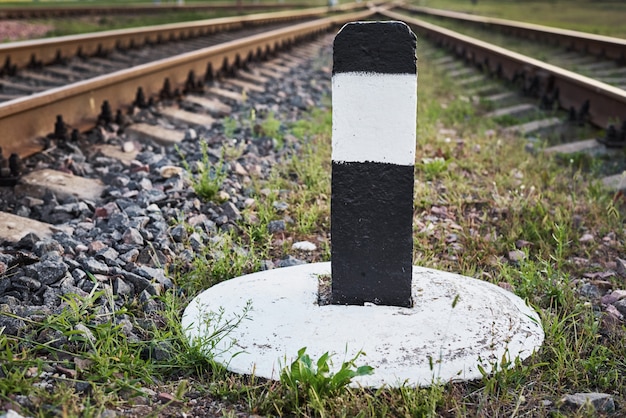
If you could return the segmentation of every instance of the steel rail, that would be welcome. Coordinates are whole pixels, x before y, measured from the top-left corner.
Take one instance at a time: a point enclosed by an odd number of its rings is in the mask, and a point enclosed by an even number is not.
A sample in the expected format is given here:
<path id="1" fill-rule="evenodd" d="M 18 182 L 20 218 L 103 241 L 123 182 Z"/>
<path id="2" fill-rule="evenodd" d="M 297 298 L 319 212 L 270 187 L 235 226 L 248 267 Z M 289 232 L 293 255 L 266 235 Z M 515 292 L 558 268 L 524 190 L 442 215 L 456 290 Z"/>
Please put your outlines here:
<path id="1" fill-rule="evenodd" d="M 573 109 L 578 110 L 582 108 L 587 100 L 589 105 L 588 115 L 590 123 L 605 129 L 612 124 L 616 125 L 626 120 L 626 91 L 621 89 L 535 59 L 458 33 L 403 14 L 380 9 L 378 13 L 392 19 L 401 20 L 410 25 L 414 31 L 431 39 L 436 43 L 447 47 L 466 60 L 480 66 L 489 73 L 498 75 L 511 81 L 521 79 L 529 81 L 535 78 L 540 82 L 540 94 L 554 94 L 558 91 L 559 106 L 567 110 Z"/>
<path id="2" fill-rule="evenodd" d="M 398 7 L 410 12 L 445 18 L 460 21 L 470 22 L 484 26 L 497 28 L 504 32 L 516 36 L 528 38 L 535 41 L 544 41 L 550 44 L 556 44 L 572 50 L 608 58 L 621 62 L 626 62 L 626 39 L 593 34 L 572 30 L 551 27 L 535 24 L 463 13 L 416 6 L 402 5 Z"/>
<path id="3" fill-rule="evenodd" d="M 62 114 L 65 122 L 76 129 L 83 130 L 95 126 L 103 102 L 107 99 L 112 109 L 118 109 L 132 104 L 138 87 L 142 87 L 146 98 L 158 95 L 167 79 L 173 89 L 184 87 L 191 72 L 200 78 L 222 68 L 230 68 L 236 63 L 242 64 L 255 57 L 262 51 L 273 52 L 301 40 L 326 31 L 346 22 L 368 18 L 374 13 L 370 9 L 320 19 L 225 43 L 127 69 L 62 87 L 0 103 L 0 145 L 5 155 L 16 153 L 23 158 L 42 150 L 43 144 L 40 138 L 52 131 L 56 115 Z"/>
<path id="4" fill-rule="evenodd" d="M 78 55 L 91 56 L 118 48 L 139 47 L 147 43 L 157 43 L 165 40 L 186 38 L 240 28 L 250 25 L 258 25 L 279 22 L 286 22 L 300 19 L 320 17 L 334 11 L 343 11 L 365 7 L 365 4 L 351 3 L 338 8 L 321 7 L 294 11 L 285 11 L 264 13 L 241 16 L 220 18 L 188 22 L 159 25 L 128 29 L 115 30 L 93 33 L 41 39 L 0 44 L 0 66 L 4 65 L 5 70 L 26 67 L 30 65 L 38 65 L 47 64 Z"/>
<path id="5" fill-rule="evenodd" d="M 159 13 L 181 11 L 189 12 L 216 11 L 240 11 L 308 8 L 314 5 L 298 3 L 270 3 L 238 4 L 232 3 L 188 4 L 161 4 L 157 5 L 149 4 L 122 5 L 116 6 L 95 5 L 89 6 L 80 5 L 66 6 L 48 6 L 18 7 L 8 6 L 0 8 L 0 19 L 20 19 L 43 18 L 52 18 L 78 16 L 96 16 L 122 14 L 138 14 Z"/>

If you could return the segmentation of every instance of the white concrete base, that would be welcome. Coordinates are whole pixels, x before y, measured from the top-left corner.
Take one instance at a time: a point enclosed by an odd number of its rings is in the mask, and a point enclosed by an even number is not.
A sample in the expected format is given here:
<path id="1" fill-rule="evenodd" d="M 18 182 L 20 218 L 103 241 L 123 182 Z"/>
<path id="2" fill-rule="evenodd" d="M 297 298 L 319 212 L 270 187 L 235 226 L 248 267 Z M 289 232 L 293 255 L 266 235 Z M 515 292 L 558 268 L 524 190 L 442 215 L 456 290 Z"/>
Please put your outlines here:
<path id="1" fill-rule="evenodd" d="M 367 354 L 356 359 L 357 365 L 369 365 L 375 368 L 373 375 L 356 378 L 354 384 L 369 387 L 414 385 L 425 386 L 433 383 L 480 378 L 479 363 L 488 372 L 505 356 L 511 360 L 530 356 L 543 343 L 544 335 L 537 313 L 515 295 L 492 284 L 460 275 L 414 266 L 413 271 L 412 294 L 415 306 L 411 308 L 380 306 L 318 306 L 318 275 L 330 275 L 331 263 L 315 263 L 254 273 L 223 282 L 199 294 L 185 310 L 181 323 L 189 339 L 196 342 L 243 314 L 248 303 L 252 306 L 244 320 L 211 348 L 205 339 L 204 349 L 215 354 L 215 359 L 233 372 L 273 379 L 279 378 L 281 368 L 291 363 L 303 346 L 314 361 L 328 351 L 337 370 L 345 360 L 351 359 L 361 350 Z"/>

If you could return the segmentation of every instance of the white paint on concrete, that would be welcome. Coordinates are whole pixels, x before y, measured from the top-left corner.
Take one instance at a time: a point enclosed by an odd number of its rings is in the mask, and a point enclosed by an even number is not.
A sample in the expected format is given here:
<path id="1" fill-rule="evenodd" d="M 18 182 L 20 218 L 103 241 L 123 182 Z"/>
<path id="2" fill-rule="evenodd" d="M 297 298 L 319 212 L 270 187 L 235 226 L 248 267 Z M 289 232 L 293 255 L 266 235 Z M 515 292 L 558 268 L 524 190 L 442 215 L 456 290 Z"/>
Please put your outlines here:
<path id="1" fill-rule="evenodd" d="M 414 166 L 416 142 L 417 74 L 386 74 L 355 72 L 335 73 L 332 78 L 333 105 L 332 150 L 332 160 L 338 162 L 375 162 Z"/>
<path id="2" fill-rule="evenodd" d="M 181 323 L 189 339 L 197 342 L 243 314 L 248 302 L 252 306 L 244 320 L 212 348 L 215 358 L 233 372 L 278 380 L 281 368 L 292 362 L 300 348 L 305 347 L 312 358 L 316 359 L 326 352 L 331 352 L 336 369 L 361 350 L 367 354 L 357 360 L 357 365 L 368 364 L 376 369 L 374 374 L 355 379 L 355 384 L 370 387 L 413 385 L 425 386 L 433 383 L 480 378 L 479 363 L 488 371 L 506 354 L 510 359 L 527 357 L 543 343 L 544 335 L 537 313 L 515 295 L 492 284 L 460 275 L 414 266 L 412 288 L 415 306 L 411 308 L 380 306 L 318 306 L 318 276 L 330 274 L 330 263 L 315 263 L 255 273 L 220 283 L 197 296 L 185 310 Z M 209 347 L 205 340 L 204 347 L 208 355 Z"/>

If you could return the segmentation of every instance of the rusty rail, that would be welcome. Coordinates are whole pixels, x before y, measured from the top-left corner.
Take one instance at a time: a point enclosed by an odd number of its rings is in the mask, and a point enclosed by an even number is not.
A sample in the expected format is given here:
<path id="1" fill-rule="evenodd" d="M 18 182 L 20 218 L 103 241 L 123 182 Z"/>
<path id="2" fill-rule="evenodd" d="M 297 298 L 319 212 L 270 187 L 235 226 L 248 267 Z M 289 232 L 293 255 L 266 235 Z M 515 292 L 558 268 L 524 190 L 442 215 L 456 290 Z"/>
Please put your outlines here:
<path id="1" fill-rule="evenodd" d="M 0 8 L 0 19 L 21 19 L 44 18 L 53 18 L 79 16 L 94 16 L 127 14 L 151 14 L 173 12 L 177 11 L 196 12 L 225 11 L 253 11 L 279 9 L 277 10 L 286 10 L 310 7 L 314 6 L 301 3 L 257 3 L 237 5 L 234 1 L 230 3 L 224 3 L 166 4 L 144 4 L 111 6 L 99 5 L 86 6 L 82 5 L 64 6 L 56 6 L 4 7 Z"/>
<path id="2" fill-rule="evenodd" d="M 410 12 L 477 24 L 484 27 L 496 28 L 505 33 L 530 39 L 537 42 L 545 42 L 558 45 L 575 51 L 582 52 L 615 60 L 621 62 L 626 62 L 626 40 L 618 38 L 581 32 L 572 30 L 556 28 L 540 25 L 503 19 L 493 18 L 431 8 L 403 5 L 399 8 Z"/>
<path id="3" fill-rule="evenodd" d="M 102 53 L 117 48 L 139 47 L 147 43 L 156 43 L 167 40 L 186 38 L 241 28 L 250 25 L 258 25 L 324 16 L 331 11 L 342 11 L 366 7 L 362 4 L 353 3 L 337 8 L 320 7 L 295 11 L 285 11 L 255 14 L 251 15 L 202 20 L 198 21 L 151 26 L 139 28 L 116 30 L 93 33 L 0 44 L 0 65 L 4 65 L 4 71 L 11 71 L 31 65 L 43 65 L 77 55 L 90 56 Z"/>
<path id="4" fill-rule="evenodd" d="M 464 59 L 481 67 L 490 74 L 497 75 L 511 81 L 537 79 L 539 94 L 553 94 L 558 91 L 559 106 L 567 110 L 580 110 L 588 100 L 589 107 L 588 114 L 591 123 L 605 129 L 610 125 L 626 121 L 626 91 L 621 89 L 508 50 L 408 16 L 404 14 L 382 10 L 378 12 L 388 18 L 404 21 L 412 27 L 414 31 L 453 51 Z"/>
<path id="5" fill-rule="evenodd" d="M 17 152 L 22 158 L 42 150 L 41 138 L 52 130 L 56 115 L 62 114 L 66 123 L 77 129 L 86 129 L 95 125 L 103 102 L 107 99 L 112 109 L 116 109 L 131 105 L 134 101 L 137 88 L 142 87 L 146 97 L 159 95 L 167 78 L 172 89 L 183 88 L 191 72 L 199 78 L 206 77 L 223 68 L 230 68 L 237 63 L 242 65 L 264 52 L 273 52 L 301 40 L 326 31 L 341 24 L 351 21 L 365 19 L 374 13 L 369 10 L 328 17 L 229 42 L 113 73 L 103 76 L 10 101 L 0 104 L 0 144 L 6 156 Z"/>

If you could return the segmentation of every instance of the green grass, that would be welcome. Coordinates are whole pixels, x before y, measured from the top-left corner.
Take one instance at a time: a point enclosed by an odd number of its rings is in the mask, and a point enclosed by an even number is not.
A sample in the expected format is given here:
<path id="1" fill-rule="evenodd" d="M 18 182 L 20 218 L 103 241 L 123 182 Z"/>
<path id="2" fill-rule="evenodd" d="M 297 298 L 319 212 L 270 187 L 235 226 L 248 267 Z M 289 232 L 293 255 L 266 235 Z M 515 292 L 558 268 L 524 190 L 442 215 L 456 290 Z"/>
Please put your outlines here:
<path id="1" fill-rule="evenodd" d="M 598 34 L 625 38 L 626 34 L 626 22 L 623 18 L 626 13 L 626 4 L 622 1 L 565 0 L 530 1 L 498 0 L 476 0 L 475 4 L 468 0 L 413 0 L 412 4 L 429 7 L 456 11 L 499 18 L 522 21 Z"/>

